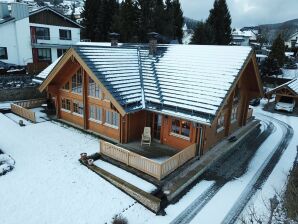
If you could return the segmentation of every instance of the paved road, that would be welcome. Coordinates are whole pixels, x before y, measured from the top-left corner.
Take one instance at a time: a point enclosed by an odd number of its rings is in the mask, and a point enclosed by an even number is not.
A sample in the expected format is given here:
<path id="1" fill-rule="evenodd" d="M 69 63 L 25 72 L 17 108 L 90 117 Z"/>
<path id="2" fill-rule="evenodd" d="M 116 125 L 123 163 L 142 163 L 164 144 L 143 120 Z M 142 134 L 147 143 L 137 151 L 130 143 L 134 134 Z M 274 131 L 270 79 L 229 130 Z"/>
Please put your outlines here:
<path id="1" fill-rule="evenodd" d="M 260 147 L 263 142 L 275 129 L 273 124 L 268 117 L 262 115 L 262 124 L 264 128 L 264 131 L 251 136 L 249 140 L 244 143 L 236 150 L 226 158 L 219 162 L 218 166 L 214 167 L 207 172 L 206 177 L 208 180 L 213 178 L 217 181 L 199 196 L 183 211 L 170 223 L 173 224 L 184 224 L 189 223 L 216 194 L 226 183 L 241 176 L 246 172 L 248 164 L 253 157 L 258 148 Z M 241 213 L 247 203 L 250 199 L 266 180 L 279 160 L 282 154 L 288 145 L 293 136 L 293 129 L 288 125 L 278 120 L 274 119 L 274 122 L 281 126 L 283 131 L 283 137 L 280 143 L 276 147 L 276 148 L 263 164 L 240 197 L 225 218 L 223 223 L 234 223 Z M 247 150 L 242 150 L 244 146 Z M 230 167 L 238 167 L 235 169 Z"/>

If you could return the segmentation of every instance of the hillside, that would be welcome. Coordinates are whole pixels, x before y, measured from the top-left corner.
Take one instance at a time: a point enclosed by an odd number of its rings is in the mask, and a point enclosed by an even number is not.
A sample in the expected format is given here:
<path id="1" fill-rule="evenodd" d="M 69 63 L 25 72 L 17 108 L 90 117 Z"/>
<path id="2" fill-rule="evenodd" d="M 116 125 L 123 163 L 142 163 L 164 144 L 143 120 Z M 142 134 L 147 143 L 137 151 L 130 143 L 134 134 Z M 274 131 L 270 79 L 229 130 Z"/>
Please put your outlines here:
<path id="1" fill-rule="evenodd" d="M 298 30 L 298 19 L 294 19 L 285 22 L 273 24 L 265 24 L 254 27 L 252 28 L 260 29 L 261 33 L 266 36 L 270 43 L 271 42 L 276 38 L 276 37 L 279 33 L 283 33 L 284 37 L 287 38 L 291 35 Z M 246 27 L 245 27 L 243 28 L 248 28 Z"/>

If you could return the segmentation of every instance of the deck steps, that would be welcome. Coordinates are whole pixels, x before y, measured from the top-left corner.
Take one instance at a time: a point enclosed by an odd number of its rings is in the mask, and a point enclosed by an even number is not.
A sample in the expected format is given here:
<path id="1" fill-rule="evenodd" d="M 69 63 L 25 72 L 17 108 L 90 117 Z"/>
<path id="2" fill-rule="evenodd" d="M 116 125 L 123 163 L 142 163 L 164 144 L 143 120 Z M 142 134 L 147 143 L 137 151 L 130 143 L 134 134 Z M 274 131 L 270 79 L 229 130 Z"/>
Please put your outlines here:
<path id="1" fill-rule="evenodd" d="M 80 159 L 80 162 L 88 168 L 121 190 L 130 196 L 150 210 L 157 214 L 158 213 L 160 212 L 161 206 L 161 199 L 160 199 L 153 195 L 144 191 L 141 189 L 114 175 L 101 168 L 100 168 L 95 165 L 90 165 L 85 161 Z"/>

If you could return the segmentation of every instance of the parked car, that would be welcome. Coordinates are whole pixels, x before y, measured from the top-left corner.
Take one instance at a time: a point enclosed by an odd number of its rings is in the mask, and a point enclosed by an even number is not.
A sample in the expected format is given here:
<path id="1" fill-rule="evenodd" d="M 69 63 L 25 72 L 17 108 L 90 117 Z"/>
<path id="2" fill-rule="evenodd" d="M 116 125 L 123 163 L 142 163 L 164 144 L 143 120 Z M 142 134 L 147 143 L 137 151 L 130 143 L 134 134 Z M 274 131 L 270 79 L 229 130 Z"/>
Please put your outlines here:
<path id="1" fill-rule="evenodd" d="M 251 100 L 249 103 L 249 105 L 253 106 L 257 106 L 260 105 L 260 98 L 258 98 Z"/>
<path id="2" fill-rule="evenodd" d="M 293 112 L 293 111 L 295 107 L 295 100 L 294 98 L 282 96 L 280 100 L 279 99 L 279 103 L 278 101 L 275 106 L 275 110 L 281 111 L 292 112 Z"/>
<path id="3" fill-rule="evenodd" d="M 286 64 L 285 64 L 284 68 L 287 69 L 297 69 L 298 67 L 296 63 L 288 63 Z"/>
<path id="4" fill-rule="evenodd" d="M 11 70 L 24 68 L 21 66 L 19 66 L 15 64 L 10 63 L 6 63 L 2 61 L 0 61 L 0 67 L 6 70 L 6 71 Z"/>

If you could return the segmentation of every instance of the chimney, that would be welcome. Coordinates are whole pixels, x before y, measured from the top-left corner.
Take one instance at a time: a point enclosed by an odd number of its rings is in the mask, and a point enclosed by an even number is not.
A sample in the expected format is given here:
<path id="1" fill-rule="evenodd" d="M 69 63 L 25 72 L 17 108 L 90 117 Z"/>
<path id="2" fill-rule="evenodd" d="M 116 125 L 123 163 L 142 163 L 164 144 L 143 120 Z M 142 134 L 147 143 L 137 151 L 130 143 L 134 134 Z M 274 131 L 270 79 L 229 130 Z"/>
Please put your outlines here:
<path id="1" fill-rule="evenodd" d="M 111 46 L 113 47 L 117 47 L 118 46 L 118 42 L 120 34 L 113 32 L 114 33 L 110 33 L 109 36 L 111 40 Z"/>
<path id="2" fill-rule="evenodd" d="M 159 34 L 155 32 L 150 32 L 149 34 L 148 32 L 149 44 L 149 55 L 153 55 L 152 56 L 156 55 L 157 51 L 157 37 Z"/>
<path id="3" fill-rule="evenodd" d="M 0 19 L 7 17 L 8 17 L 10 16 L 8 8 L 8 3 L 4 2 L 0 2 Z"/>
<path id="4" fill-rule="evenodd" d="M 17 3 L 11 3 L 11 16 L 15 18 L 16 20 L 20 20 L 24 18 L 29 17 L 29 13 L 27 4 L 23 3 L 19 3 L 15 2 Z"/>

